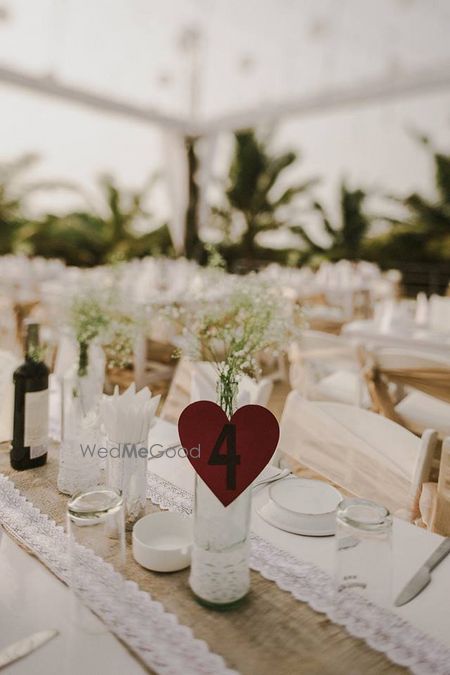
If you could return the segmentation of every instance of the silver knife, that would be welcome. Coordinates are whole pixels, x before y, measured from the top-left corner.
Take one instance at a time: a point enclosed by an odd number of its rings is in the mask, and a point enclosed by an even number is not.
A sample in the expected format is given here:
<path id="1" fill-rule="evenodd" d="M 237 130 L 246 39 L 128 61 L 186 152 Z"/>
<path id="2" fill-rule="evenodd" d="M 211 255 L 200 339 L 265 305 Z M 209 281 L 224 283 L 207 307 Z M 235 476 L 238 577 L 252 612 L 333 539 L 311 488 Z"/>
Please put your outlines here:
<path id="1" fill-rule="evenodd" d="M 394 603 L 398 607 L 404 605 L 410 601 L 423 591 L 426 586 L 430 583 L 432 570 L 450 553 L 450 536 L 442 541 L 437 548 L 419 569 L 398 595 Z"/>
<path id="2" fill-rule="evenodd" d="M 50 629 L 35 633 L 12 644 L 0 650 L 0 669 L 25 656 L 41 646 L 57 635 L 59 631 Z"/>

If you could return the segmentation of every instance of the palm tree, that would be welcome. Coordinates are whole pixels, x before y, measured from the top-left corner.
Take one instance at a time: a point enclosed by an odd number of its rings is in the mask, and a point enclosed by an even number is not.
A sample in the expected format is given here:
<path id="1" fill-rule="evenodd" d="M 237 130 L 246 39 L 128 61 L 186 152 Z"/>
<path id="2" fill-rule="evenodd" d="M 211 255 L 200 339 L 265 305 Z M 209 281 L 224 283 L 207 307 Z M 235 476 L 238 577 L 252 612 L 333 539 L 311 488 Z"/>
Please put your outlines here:
<path id="1" fill-rule="evenodd" d="M 394 198 L 396 202 L 402 204 L 406 209 L 407 215 L 403 218 L 385 218 L 392 226 L 388 232 L 370 241 L 369 254 L 372 258 L 380 257 L 388 264 L 394 264 L 398 262 L 419 262 L 426 263 L 444 262 L 450 260 L 450 156 L 433 148 L 429 140 L 423 136 L 418 139 L 431 151 L 434 169 L 436 192 L 434 199 L 427 198 L 416 192 L 401 198 Z"/>
<path id="2" fill-rule="evenodd" d="M 330 246 L 322 246 L 317 243 L 308 235 L 303 226 L 293 226 L 291 230 L 300 235 L 307 245 L 309 250 L 309 255 L 319 255 L 331 260 L 338 260 L 344 258 L 350 260 L 360 259 L 363 255 L 363 245 L 370 228 L 372 220 L 364 210 L 364 203 L 367 196 L 362 189 L 350 190 L 343 181 L 340 187 L 340 223 L 332 224 L 324 209 L 318 202 L 314 202 L 314 209 L 319 214 L 324 229 L 330 240 Z"/>
<path id="3" fill-rule="evenodd" d="M 132 191 L 120 188 L 111 176 L 107 175 L 101 177 L 99 181 L 100 189 L 104 204 L 101 217 L 103 234 L 106 244 L 105 259 L 110 260 L 127 258 L 134 245 L 139 238 L 135 227 L 138 219 L 149 219 L 151 215 L 144 205 L 156 179 L 153 175 L 140 190 Z"/>
<path id="4" fill-rule="evenodd" d="M 201 263 L 204 259 L 206 251 L 204 244 L 200 238 L 198 230 L 199 212 L 199 202 L 200 192 L 197 180 L 198 160 L 196 149 L 197 139 L 192 137 L 185 137 L 185 149 L 187 158 L 188 174 L 188 190 L 189 196 L 185 222 L 186 227 L 185 234 L 184 251 L 187 258 L 196 260 Z"/>
<path id="5" fill-rule="evenodd" d="M 29 186 L 21 184 L 23 174 L 27 172 L 37 161 L 37 155 L 26 154 L 13 161 L 0 164 L 0 254 L 10 253 L 14 251 L 16 241 L 16 237 L 24 221 L 24 203 L 30 190 Z"/>
<path id="6" fill-rule="evenodd" d="M 229 232 L 231 223 L 236 214 L 239 214 L 244 224 L 244 230 L 240 242 L 240 253 L 247 258 L 254 258 L 258 251 L 258 234 L 286 226 L 286 219 L 282 215 L 282 207 L 289 207 L 298 195 L 305 194 L 316 181 L 308 180 L 303 183 L 287 187 L 276 197 L 277 188 L 280 184 L 283 172 L 297 160 L 297 153 L 291 152 L 272 154 L 266 140 L 257 137 L 254 130 L 236 132 L 234 153 L 230 167 L 225 195 L 226 206 L 214 208 L 214 212 L 220 223 L 223 231 Z"/>
<path id="7" fill-rule="evenodd" d="M 435 259 L 450 259 L 450 155 L 432 149 L 436 190 L 436 199 L 429 200 L 415 192 L 405 198 L 403 202 L 410 214 L 408 222 L 409 227 L 419 233 L 423 233 L 423 243 L 426 256 Z M 431 144 L 427 138 L 423 136 L 422 141 L 426 146 L 431 148 Z"/>
<path id="8" fill-rule="evenodd" d="M 21 228 L 20 237 L 23 248 L 28 247 L 31 253 L 48 257 L 61 257 L 69 264 L 84 266 L 96 265 L 156 253 L 171 253 L 170 236 L 166 225 L 140 236 L 136 230 L 136 225 L 139 220 L 148 220 L 152 217 L 145 205 L 149 193 L 155 182 L 155 175 L 139 190 L 129 190 L 121 188 L 110 175 L 100 177 L 99 183 L 101 200 L 100 208 L 89 211 L 77 211 L 61 216 L 50 214 L 39 221 L 29 223 Z"/>
<path id="9" fill-rule="evenodd" d="M 418 221 L 425 224 L 428 231 L 435 234 L 450 234 L 450 156 L 436 150 L 432 149 L 433 157 L 436 191 L 437 198 L 431 201 L 421 196 L 417 193 L 413 193 L 402 200 L 405 205 L 409 210 L 413 221 Z M 427 148 L 432 148 L 429 139 L 421 136 L 420 140 Z"/>
<path id="10" fill-rule="evenodd" d="M 27 202 L 30 196 L 38 191 L 49 190 L 66 190 L 79 192 L 78 187 L 69 182 L 59 181 L 31 181 L 23 179 L 39 160 L 38 155 L 32 154 L 26 154 L 12 161 L 0 164 L 0 254 L 11 253 L 18 249 L 26 251 L 30 249 L 29 245 L 23 240 L 30 223 L 34 223 L 27 215 Z"/>

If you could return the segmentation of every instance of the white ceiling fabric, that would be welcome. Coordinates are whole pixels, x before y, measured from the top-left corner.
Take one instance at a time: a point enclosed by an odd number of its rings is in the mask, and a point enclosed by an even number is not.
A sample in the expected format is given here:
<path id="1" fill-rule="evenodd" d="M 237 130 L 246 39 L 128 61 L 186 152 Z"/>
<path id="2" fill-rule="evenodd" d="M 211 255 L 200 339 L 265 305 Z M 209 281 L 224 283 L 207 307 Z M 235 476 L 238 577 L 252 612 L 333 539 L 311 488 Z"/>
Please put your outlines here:
<path id="1" fill-rule="evenodd" d="M 450 82 L 450 3 L 445 0 L 242 0 L 34 0 L 2 0 L 10 17 L 0 25 L 0 79 L 16 74 L 39 78 L 52 75 L 47 87 L 58 85 L 113 100 L 140 111 L 151 120 L 189 132 L 205 133 L 213 129 L 234 128 L 293 111 L 312 110 L 332 104 L 335 96 L 343 92 L 381 95 L 384 87 L 389 92 L 416 87 L 439 86 Z"/>
<path id="2" fill-rule="evenodd" d="M 410 129 L 427 133 L 443 148 L 448 141 L 450 91 L 450 0 L 0 0 L 0 161 L 33 150 L 42 157 L 34 173 L 37 180 L 59 177 L 80 185 L 96 203 L 95 177 L 107 170 L 124 186 L 139 187 L 153 170 L 164 174 L 151 196 L 151 211 L 156 213 L 155 223 L 167 220 L 176 249 L 182 248 L 187 197 L 187 169 L 182 137 L 191 133 L 208 136 L 202 143 L 198 179 L 201 187 L 200 224 L 208 225 L 207 187 L 226 175 L 231 141 L 223 131 L 277 121 L 279 148 L 301 150 L 304 160 L 290 170 L 290 180 L 319 175 L 323 180 L 317 192 L 337 215 L 336 188 L 343 175 L 352 182 L 392 193 L 424 188 L 432 193 L 432 168 L 422 147 L 410 137 Z M 36 211 L 63 211 L 80 206 L 76 193 L 39 194 L 31 205 Z"/>

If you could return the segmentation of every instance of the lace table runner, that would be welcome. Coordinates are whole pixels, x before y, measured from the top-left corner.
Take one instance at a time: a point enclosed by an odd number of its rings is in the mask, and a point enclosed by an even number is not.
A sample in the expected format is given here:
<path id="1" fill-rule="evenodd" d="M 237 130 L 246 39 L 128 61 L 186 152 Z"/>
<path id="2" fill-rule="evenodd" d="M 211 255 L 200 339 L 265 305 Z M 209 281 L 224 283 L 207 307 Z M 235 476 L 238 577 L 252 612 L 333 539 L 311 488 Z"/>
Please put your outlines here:
<path id="1" fill-rule="evenodd" d="M 392 662 L 407 667 L 417 675 L 450 675 L 450 650 L 390 611 L 376 606 L 361 596 L 355 594 L 346 604 L 340 603 L 338 611 L 333 600 L 333 585 L 330 576 L 311 563 L 306 563 L 279 549 L 259 536 L 251 535 L 251 568 L 276 584 L 281 590 L 289 592 L 299 601 L 308 603 L 315 611 L 326 614 L 330 620 L 345 627 L 350 635 L 364 640 L 370 647 L 387 655 Z M 147 497 L 161 508 L 187 514 L 192 512 L 193 495 L 187 491 L 176 486 L 154 473 L 148 473 Z"/>
<path id="2" fill-rule="evenodd" d="M 168 575 L 158 575 L 141 568 L 133 559 L 128 546 L 127 580 L 117 575 L 109 565 L 89 551 L 85 552 L 89 583 L 87 603 L 119 638 L 138 654 L 154 672 L 167 674 L 231 673 L 227 667 L 246 675 L 291 675 L 296 672 L 336 675 L 367 672 L 402 673 L 404 664 L 416 673 L 450 673 L 450 652 L 391 613 L 382 611 L 359 598 L 337 616 L 333 612 L 331 583 L 329 577 L 317 568 L 281 551 L 263 539 L 252 536 L 252 589 L 247 601 L 234 612 L 220 613 L 200 607 L 191 596 L 188 586 L 188 570 Z M 0 469 L 13 480 L 0 476 L 0 521 L 52 571 L 67 582 L 67 538 L 59 524 L 64 523 L 67 498 L 56 491 L 57 455 L 51 451 L 47 465 L 31 471 L 15 473 L 8 466 L 7 458 L 0 457 Z M 148 496 L 162 508 L 190 513 L 193 495 L 150 473 L 148 485 Z M 207 646 L 211 646 L 221 657 L 211 653 Z M 118 593 L 110 592 L 113 587 L 121 587 Z M 148 501 L 148 509 L 157 509 Z"/>
<path id="3" fill-rule="evenodd" d="M 141 591 L 135 582 L 126 579 L 114 571 L 113 567 L 100 558 L 92 550 L 79 546 L 84 564 L 86 588 L 83 600 L 125 644 L 129 645 L 151 669 L 164 675 L 236 675 L 236 671 L 227 668 L 223 658 L 210 652 L 206 642 L 195 639 L 189 627 L 179 624 L 176 616 L 165 611 L 161 603 L 154 601 L 148 593 Z M 0 474 L 0 521 L 20 542 L 28 548 L 59 578 L 67 584 L 69 576 L 68 539 L 64 529 L 44 514 L 23 496 L 6 476 Z"/>

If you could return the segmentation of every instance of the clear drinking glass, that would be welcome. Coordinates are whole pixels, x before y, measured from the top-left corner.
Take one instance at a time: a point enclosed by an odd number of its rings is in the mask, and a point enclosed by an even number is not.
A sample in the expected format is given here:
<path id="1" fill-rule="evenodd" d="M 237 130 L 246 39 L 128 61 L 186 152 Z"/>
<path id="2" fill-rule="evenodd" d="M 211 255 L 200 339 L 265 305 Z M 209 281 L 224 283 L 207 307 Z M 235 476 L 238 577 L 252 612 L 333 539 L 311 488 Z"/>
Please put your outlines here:
<path id="1" fill-rule="evenodd" d="M 126 530 L 132 530 L 135 522 L 145 515 L 146 499 L 148 452 L 145 440 L 138 443 L 119 443 L 106 438 L 106 446 L 108 450 L 106 467 L 107 485 L 120 493 L 124 499 L 125 521 Z"/>
<path id="2" fill-rule="evenodd" d="M 101 632 L 105 629 L 86 608 L 94 588 L 97 594 L 102 581 L 98 573 L 98 557 L 111 564 L 118 573 L 123 572 L 125 564 L 125 533 L 123 500 L 118 492 L 109 488 L 99 488 L 84 492 L 79 492 L 70 499 L 67 508 L 67 528 L 69 540 L 69 581 L 72 594 L 74 621 L 87 632 Z M 121 579 L 117 576 L 117 591 L 108 583 L 107 593 L 118 592 Z"/>
<path id="3" fill-rule="evenodd" d="M 343 602 L 355 593 L 362 594 L 375 603 L 385 607 L 391 605 L 392 549 L 392 517 L 385 507 L 369 500 L 354 498 L 342 500 L 337 509 L 336 521 L 336 603 Z"/>

